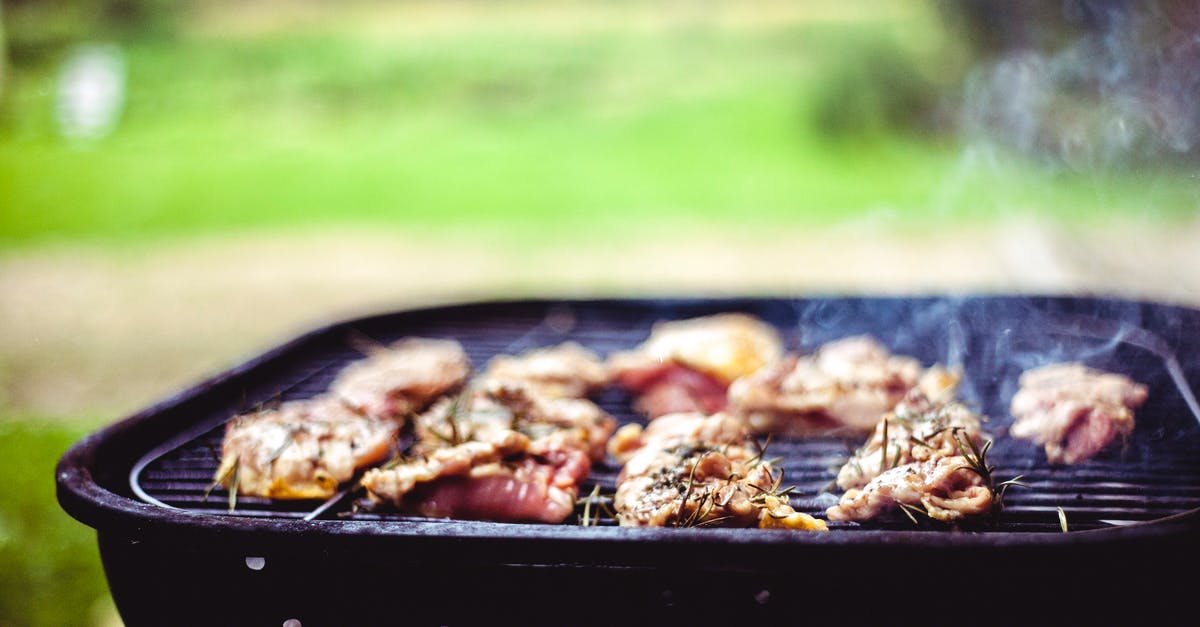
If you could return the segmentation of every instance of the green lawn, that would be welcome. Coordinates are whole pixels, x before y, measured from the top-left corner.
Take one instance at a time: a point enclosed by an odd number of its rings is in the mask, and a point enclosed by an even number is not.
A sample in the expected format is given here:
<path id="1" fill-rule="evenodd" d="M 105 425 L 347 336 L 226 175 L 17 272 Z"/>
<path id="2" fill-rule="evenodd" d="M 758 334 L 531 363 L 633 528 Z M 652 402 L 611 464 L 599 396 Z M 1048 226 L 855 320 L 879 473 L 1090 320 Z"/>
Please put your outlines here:
<path id="1" fill-rule="evenodd" d="M 891 101 L 954 70 L 933 44 L 946 38 L 928 12 L 911 9 L 845 19 L 809 19 L 801 15 L 744 28 L 707 20 L 683 21 L 655 29 L 490 27 L 482 18 L 464 17 L 462 29 L 386 37 L 354 26 L 222 37 L 186 31 L 173 40 L 135 39 L 121 44 L 128 72 L 127 107 L 113 135 L 86 145 L 73 145 L 58 136 L 53 120 L 53 65 L 17 70 L 0 135 L 0 245 L 28 245 L 55 239 L 99 238 L 120 241 L 225 230 L 290 228 L 346 222 L 412 229 L 499 229 L 542 238 L 625 228 L 642 221 L 762 227 L 819 225 L 884 212 L 918 228 L 950 220 L 990 219 L 1010 212 L 1047 212 L 1068 218 L 1128 212 L 1189 216 L 1197 206 L 1196 184 L 1187 172 L 1120 173 L 1051 169 L 1020 160 L 990 161 L 937 133 L 898 132 L 885 124 Z"/>
<path id="2" fill-rule="evenodd" d="M 99 559 L 95 536 L 91 529 L 64 514 L 54 498 L 54 466 L 64 451 L 96 424 L 93 420 L 81 419 L 70 424 L 32 419 L 6 419 L 0 419 L 0 473 L 6 478 L 0 485 L 0 584 L 0 626 L 33 625 L 57 626 L 90 624 L 111 615 L 111 603 Z"/>

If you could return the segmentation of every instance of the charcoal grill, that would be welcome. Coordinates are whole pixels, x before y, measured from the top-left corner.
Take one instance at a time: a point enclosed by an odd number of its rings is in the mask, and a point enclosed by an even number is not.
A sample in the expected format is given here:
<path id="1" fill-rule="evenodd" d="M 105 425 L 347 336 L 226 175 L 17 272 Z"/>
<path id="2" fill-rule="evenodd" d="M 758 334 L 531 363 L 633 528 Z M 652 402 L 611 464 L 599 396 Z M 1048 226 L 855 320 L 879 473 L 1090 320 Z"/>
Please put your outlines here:
<path id="1" fill-rule="evenodd" d="M 349 320 L 313 331 L 85 438 L 63 455 L 57 470 L 58 499 L 66 511 L 95 530 L 113 598 L 127 625 L 213 625 L 626 624 L 777 620 L 883 620 L 893 624 L 949 620 L 1071 624 L 1087 618 L 1180 620 L 1186 615 L 1192 579 L 1200 541 L 1200 411 L 1188 382 L 1200 380 L 1200 310 L 1111 298 L 971 295 L 965 296 L 492 301 L 450 305 Z M 353 489 L 326 501 L 275 501 L 241 496 L 232 511 L 222 489 L 210 490 L 225 420 L 258 404 L 316 396 L 357 353 L 350 338 L 364 335 L 383 342 L 410 335 L 458 339 L 479 367 L 492 356 L 572 340 L 603 354 L 637 345 L 654 322 L 725 311 L 750 312 L 779 327 L 791 349 L 807 350 L 842 336 L 869 332 L 898 353 L 963 367 L 962 398 L 991 418 L 985 426 L 997 439 L 990 457 L 1000 478 L 1022 475 L 1029 488 L 1009 490 L 1003 511 L 993 519 L 955 529 L 901 520 L 869 524 L 833 523 L 825 534 L 758 530 L 621 528 L 603 517 L 596 526 L 499 523 L 429 519 L 360 508 Z M 1051 467 L 1036 446 L 1004 436 L 1008 400 L 1023 369 L 1064 359 L 1127 374 L 1151 389 L 1133 436 L 1122 446 L 1077 467 Z M 823 516 L 836 468 L 859 442 L 814 438 L 773 441 L 797 510 Z M 595 400 L 622 422 L 638 420 L 624 391 L 607 388 Z M 618 467 L 599 464 L 585 485 L 612 490 Z"/>

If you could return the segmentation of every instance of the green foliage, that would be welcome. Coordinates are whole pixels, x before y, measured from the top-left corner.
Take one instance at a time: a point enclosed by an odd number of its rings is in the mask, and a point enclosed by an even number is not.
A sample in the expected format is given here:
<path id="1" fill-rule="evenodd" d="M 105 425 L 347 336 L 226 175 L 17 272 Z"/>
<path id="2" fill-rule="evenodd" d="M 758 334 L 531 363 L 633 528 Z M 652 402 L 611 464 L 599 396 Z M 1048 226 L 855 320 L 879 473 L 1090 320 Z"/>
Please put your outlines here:
<path id="1" fill-rule="evenodd" d="M 912 54 L 888 39 L 870 39 L 854 45 L 847 45 L 824 71 L 814 107 L 814 125 L 817 132 L 839 139 L 852 139 L 892 133 L 930 133 L 936 131 L 935 123 L 943 87 L 924 74 Z"/>
<path id="2" fill-rule="evenodd" d="M 3 418 L 0 422 L 0 472 L 6 479 L 0 483 L 0 582 L 0 624 L 10 627 L 84 625 L 93 622 L 95 610 L 106 602 L 108 592 L 99 559 L 94 531 L 66 515 L 56 502 L 54 467 L 62 453 L 86 432 L 81 426 Z"/>
<path id="3" fill-rule="evenodd" d="M 598 27 L 555 26 L 543 32 L 523 22 L 502 27 L 464 18 L 461 27 L 383 37 L 361 26 L 333 25 L 326 29 L 272 29 L 224 37 L 199 28 L 170 42 L 142 36 L 120 40 L 129 79 L 125 111 L 111 136 L 80 144 L 60 138 L 54 122 L 54 68 L 19 68 L 0 125 L 0 246 L 29 245 L 56 239 L 96 238 L 119 241 L 234 230 L 312 227 L 344 222 L 408 229 L 500 229 L 538 239 L 626 232 L 636 222 L 775 229 L 893 216 L 914 229 L 955 219 L 988 219 L 1017 210 L 1047 212 L 1059 217 L 1128 212 L 1190 215 L 1197 198 L 1187 172 L 1059 172 L 1016 158 L 967 156 L 928 122 L 942 78 L 962 70 L 937 51 L 937 16 L 913 11 L 830 21 L 804 17 L 746 27 L 704 23 L 651 30 Z"/>

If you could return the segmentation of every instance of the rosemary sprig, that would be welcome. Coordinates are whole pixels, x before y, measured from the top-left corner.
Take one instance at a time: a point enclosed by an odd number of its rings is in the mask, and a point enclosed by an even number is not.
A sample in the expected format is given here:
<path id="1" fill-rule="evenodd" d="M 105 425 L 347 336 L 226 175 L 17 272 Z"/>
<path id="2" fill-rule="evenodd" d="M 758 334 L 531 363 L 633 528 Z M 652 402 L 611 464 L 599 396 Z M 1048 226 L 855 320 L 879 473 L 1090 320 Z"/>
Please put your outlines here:
<path id="1" fill-rule="evenodd" d="M 681 519 L 686 509 L 687 504 L 694 489 L 695 475 L 696 469 L 701 461 L 709 453 L 705 452 L 698 458 L 694 461 L 691 467 L 685 489 L 683 492 L 682 499 L 676 513 L 676 526 L 687 526 L 679 524 L 683 521 Z"/>
<path id="2" fill-rule="evenodd" d="M 887 469 L 888 430 L 889 422 L 888 418 L 885 416 L 883 420 L 882 427 L 881 451 L 880 473 Z"/>
<path id="3" fill-rule="evenodd" d="M 1007 489 L 1012 486 L 1029 487 L 1021 481 L 1024 475 L 1018 475 L 1010 479 L 996 483 L 993 476 L 995 466 L 989 465 L 986 456 L 993 444 L 993 440 L 987 440 L 982 447 L 978 447 L 970 437 L 962 435 L 962 428 L 953 428 L 950 433 L 960 453 L 967 461 L 968 465 L 961 468 L 975 472 L 982 479 L 992 496 L 993 502 L 997 509 L 1003 509 L 1003 497 Z"/>
<path id="4" fill-rule="evenodd" d="M 931 518 L 928 512 L 924 509 L 920 507 L 906 503 L 895 501 L 900 508 L 900 511 L 915 525 L 919 525 L 919 521 L 914 514 Z"/>
<path id="5" fill-rule="evenodd" d="M 601 496 L 601 486 L 596 484 L 590 494 L 586 497 L 577 501 L 576 505 L 583 504 L 584 508 L 580 521 L 580 525 L 585 527 L 598 525 L 601 518 L 601 513 L 611 518 L 615 518 L 615 513 L 607 506 Z M 597 512 L 593 517 L 592 513 L 593 502 L 595 504 Z"/>
<path id="6" fill-rule="evenodd" d="M 294 442 L 294 435 L 300 428 L 289 428 L 281 444 L 270 455 L 266 463 L 269 466 L 275 462 L 282 454 L 286 448 Z"/>
<path id="7" fill-rule="evenodd" d="M 203 501 L 207 501 L 212 491 L 218 487 L 223 485 L 227 479 L 232 476 L 236 477 L 236 473 L 239 465 L 240 460 L 240 456 L 234 456 L 232 463 L 229 468 L 216 478 L 205 490 L 202 497 Z"/>
<path id="8" fill-rule="evenodd" d="M 232 473 L 228 495 L 228 506 L 229 512 L 233 512 L 236 508 L 239 485 L 239 464 L 235 464 Z"/>
<path id="9" fill-rule="evenodd" d="M 753 468 L 762 462 L 765 454 L 772 441 L 772 434 L 768 433 L 765 442 L 760 444 L 757 439 L 752 438 L 751 441 L 756 449 L 756 454 L 748 460 L 747 459 L 746 466 L 748 468 Z"/>
<path id="10" fill-rule="evenodd" d="M 591 517 L 590 519 L 592 501 L 599 495 L 600 485 L 596 484 L 590 495 L 586 500 L 582 516 L 581 525 L 586 527 L 591 525 Z"/>

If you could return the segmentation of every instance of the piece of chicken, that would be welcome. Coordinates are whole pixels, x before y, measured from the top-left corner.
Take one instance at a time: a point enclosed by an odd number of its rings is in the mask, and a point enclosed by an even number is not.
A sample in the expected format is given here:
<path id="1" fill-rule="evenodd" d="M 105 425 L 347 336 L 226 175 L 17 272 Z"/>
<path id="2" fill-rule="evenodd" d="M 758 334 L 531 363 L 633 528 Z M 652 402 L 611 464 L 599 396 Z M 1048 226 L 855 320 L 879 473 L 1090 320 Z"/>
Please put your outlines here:
<path id="1" fill-rule="evenodd" d="M 781 337 L 775 328 L 750 315 L 738 313 L 724 313 L 690 319 L 659 322 L 652 326 L 650 336 L 634 350 L 617 352 L 609 357 L 608 365 L 613 378 L 635 396 L 634 408 L 651 418 L 665 414 L 692 411 L 711 413 L 722 410 L 726 404 L 726 390 L 731 382 L 781 358 L 783 349 Z"/>
<path id="2" fill-rule="evenodd" d="M 579 484 L 590 471 L 590 462 L 583 452 L 571 449 L 558 450 L 555 457 L 534 456 L 530 452 L 530 438 L 514 430 L 497 430 L 490 433 L 487 439 L 470 441 L 433 450 L 425 456 L 400 460 L 386 467 L 369 470 L 361 481 L 372 501 L 387 504 L 401 511 L 423 516 L 513 522 L 562 522 L 573 512 Z"/>
<path id="3" fill-rule="evenodd" d="M 617 462 L 624 463 L 640 450 L 650 447 L 665 449 L 690 442 L 706 442 L 714 444 L 746 444 L 749 435 L 742 421 L 724 412 L 719 412 L 710 416 L 699 412 L 684 412 L 664 415 L 651 420 L 645 427 L 637 423 L 628 423 L 619 428 L 607 444 L 607 451 Z"/>
<path id="4" fill-rule="evenodd" d="M 497 432 L 512 430 L 522 433 L 531 439 L 531 449 L 534 454 L 547 455 L 556 449 L 571 448 L 583 451 L 593 462 L 604 458 L 606 444 L 616 427 L 616 420 L 596 404 L 585 399 L 542 396 L 529 387 L 492 381 L 479 381 L 480 388 L 473 387 L 457 397 L 442 399 L 414 420 L 416 440 L 413 453 L 423 454 L 435 449 L 471 440 L 491 438 Z"/>
<path id="5" fill-rule="evenodd" d="M 871 436 L 839 470 L 836 484 L 842 489 L 861 488 L 886 469 L 932 458 L 962 455 L 961 447 L 969 442 L 981 449 L 984 443 L 984 435 L 981 430 L 981 417 L 959 402 L 930 401 L 918 390 L 913 390 L 895 409 L 882 417 Z M 886 454 L 883 449 L 886 440 Z"/>
<path id="6" fill-rule="evenodd" d="M 646 446 L 626 463 L 619 479 L 613 506 L 621 526 L 695 526 L 750 527 L 803 530 L 826 530 L 824 521 L 794 510 L 788 503 L 786 492 L 781 492 L 782 472 L 776 470 L 756 452 L 743 445 L 711 445 L 703 443 L 687 443 L 665 448 Z"/>
<path id="7" fill-rule="evenodd" d="M 332 496 L 340 484 L 351 479 L 357 470 L 382 461 L 390 454 L 400 426 L 395 422 L 355 413 L 335 399 L 324 396 L 312 399 L 288 402 L 276 407 L 237 416 L 227 424 L 222 449 L 222 460 L 215 477 L 223 486 L 240 494 L 280 499 L 318 499 Z"/>
<path id="8" fill-rule="evenodd" d="M 874 338 L 867 336 L 854 336 L 827 343 L 811 355 L 790 357 L 733 382 L 729 390 L 729 411 L 745 420 L 753 432 L 801 436 L 837 433 L 846 434 L 867 434 L 910 390 L 919 389 L 932 400 L 948 400 L 952 397 L 961 375 L 938 365 L 926 369 L 913 357 L 893 355 Z"/>
<path id="9" fill-rule="evenodd" d="M 517 355 L 499 355 L 490 360 L 480 378 L 492 385 L 519 385 L 528 387 L 541 396 L 555 398 L 583 398 L 609 381 L 608 370 L 601 358 L 590 350 L 574 342 L 566 342 L 552 347 L 536 349 Z"/>
<path id="10" fill-rule="evenodd" d="M 389 346 L 374 348 L 367 357 L 350 364 L 341 371 L 329 387 L 329 393 L 356 411 L 380 418 L 401 420 L 424 409 L 437 398 L 456 391 L 464 385 L 472 370 L 471 362 L 458 341 L 426 338 L 405 338 Z"/>
<path id="11" fill-rule="evenodd" d="M 903 505 L 918 508 L 930 518 L 945 522 L 953 522 L 974 516 L 984 515 L 992 511 L 994 504 L 993 494 L 980 475 L 971 469 L 967 458 L 962 456 L 936 457 L 891 468 L 875 477 L 865 487 L 848 490 L 836 505 L 827 509 L 826 516 L 831 521 L 867 521 L 896 511 Z"/>
<path id="12" fill-rule="evenodd" d="M 1145 402 L 1148 392 L 1146 387 L 1124 376 L 1089 368 L 1079 363 L 1058 363 L 1044 366 L 1027 371 L 1019 378 L 1019 389 L 1012 399 L 1010 410 L 1015 419 L 1009 433 L 1016 437 L 1028 439 L 1043 446 L 1048 460 L 1055 464 L 1074 464 L 1086 461 L 1105 449 L 1116 439 L 1129 436 L 1135 428 L 1134 410 Z"/>

